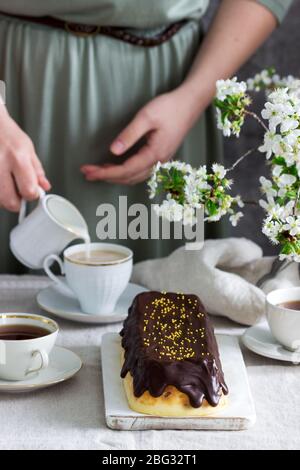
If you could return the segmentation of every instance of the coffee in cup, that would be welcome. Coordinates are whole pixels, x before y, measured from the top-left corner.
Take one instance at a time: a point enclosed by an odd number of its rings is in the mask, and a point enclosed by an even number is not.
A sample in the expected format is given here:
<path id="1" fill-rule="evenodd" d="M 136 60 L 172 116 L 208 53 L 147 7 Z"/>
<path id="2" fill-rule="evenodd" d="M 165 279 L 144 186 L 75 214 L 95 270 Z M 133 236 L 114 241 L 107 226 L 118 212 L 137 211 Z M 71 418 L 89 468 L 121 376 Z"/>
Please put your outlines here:
<path id="1" fill-rule="evenodd" d="M 34 373 L 37 373 L 48 366 L 49 362 L 49 355 L 55 343 L 59 329 L 57 323 L 50 319 L 42 316 L 24 313 L 6 313 L 0 315 L 0 379 L 15 381 L 24 380 Z"/>
<path id="2" fill-rule="evenodd" d="M 32 325 L 23 324 L 19 324 L 1 325 L 0 328 L 0 341 L 3 340 L 9 341 L 9 340 L 13 341 L 28 340 L 42 337 L 47 335 L 51 332 L 44 328 L 38 326 Z"/>
<path id="3" fill-rule="evenodd" d="M 290 288 L 284 288 L 271 291 L 266 297 L 266 310 L 267 318 L 271 332 L 276 340 L 287 349 L 291 351 L 298 351 L 300 347 L 300 287 L 292 287 Z"/>
<path id="4" fill-rule="evenodd" d="M 84 250 L 76 252 L 68 257 L 73 262 L 84 264 L 90 264 L 97 265 L 105 263 L 114 263 L 123 260 L 128 256 L 124 253 L 121 253 L 117 251 L 111 250 L 91 250 L 88 245 Z"/>
<path id="5" fill-rule="evenodd" d="M 80 304 L 82 311 L 88 314 L 101 315 L 107 315 L 112 314 L 119 298 L 127 286 L 131 276 L 133 252 L 128 248 L 120 245 L 101 243 L 92 243 L 88 244 L 80 244 L 67 248 L 64 252 L 64 262 L 56 255 L 47 256 L 44 262 L 44 268 L 46 273 L 53 281 L 74 294 L 77 298 Z M 63 280 L 53 274 L 50 267 L 54 260 L 59 264 L 62 274 L 65 274 L 65 279 Z"/>
<path id="6" fill-rule="evenodd" d="M 282 307 L 287 309 L 296 310 L 300 312 L 300 300 L 296 300 L 292 301 L 288 301 L 281 303 L 278 304 L 279 307 Z"/>

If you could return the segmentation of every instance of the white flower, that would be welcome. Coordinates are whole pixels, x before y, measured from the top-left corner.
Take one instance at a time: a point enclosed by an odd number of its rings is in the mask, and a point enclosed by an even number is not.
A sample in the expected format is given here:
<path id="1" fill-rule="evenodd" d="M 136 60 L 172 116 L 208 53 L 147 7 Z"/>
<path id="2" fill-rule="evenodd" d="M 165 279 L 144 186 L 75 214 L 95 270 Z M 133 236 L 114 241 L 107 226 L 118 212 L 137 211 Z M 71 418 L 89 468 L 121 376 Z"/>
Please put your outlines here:
<path id="1" fill-rule="evenodd" d="M 227 197 L 222 200 L 220 207 L 221 210 L 223 215 L 225 215 L 227 212 L 229 208 L 230 210 L 233 201 L 231 197 Z"/>
<path id="2" fill-rule="evenodd" d="M 280 144 L 282 137 L 279 135 L 269 131 L 265 133 L 264 137 L 264 141 L 263 145 L 259 147 L 259 151 L 263 153 L 266 153 L 266 158 L 268 159 L 272 156 L 273 152 L 275 154 L 279 154 L 278 150 L 280 149 Z"/>
<path id="3" fill-rule="evenodd" d="M 261 184 L 261 191 L 268 196 L 276 197 L 277 193 L 277 191 L 272 187 L 273 185 L 272 181 L 267 179 L 263 176 L 262 175 L 259 179 L 259 180 Z"/>
<path id="4" fill-rule="evenodd" d="M 211 186 L 207 182 L 207 178 L 206 167 L 204 166 L 196 170 L 191 173 L 184 175 L 185 184 L 184 191 L 185 197 L 185 201 L 194 208 L 200 208 L 202 201 L 202 195 L 203 197 L 202 191 L 211 189 Z"/>
<path id="5" fill-rule="evenodd" d="M 238 206 L 238 207 L 243 208 L 245 205 L 240 195 L 236 195 L 238 196 L 235 196 L 234 200 Z"/>
<path id="6" fill-rule="evenodd" d="M 276 178 L 280 177 L 281 174 L 283 170 L 283 167 L 280 165 L 274 165 L 272 169 L 272 175 Z"/>
<path id="7" fill-rule="evenodd" d="M 217 106 L 216 110 L 217 116 L 217 128 L 221 130 L 222 130 L 224 137 L 230 137 L 232 131 L 232 127 L 231 123 L 226 116 L 223 123 L 222 118 L 222 114 L 219 108 Z"/>
<path id="8" fill-rule="evenodd" d="M 241 130 L 241 126 L 242 126 L 244 122 L 244 118 L 242 118 L 241 122 L 233 121 L 231 124 L 231 130 L 232 134 L 236 136 L 237 137 L 241 136 L 240 135 Z"/>
<path id="9" fill-rule="evenodd" d="M 275 133 L 276 131 L 277 126 L 282 123 L 282 122 L 286 116 L 285 108 L 283 104 L 273 104 L 269 102 L 266 102 L 265 105 L 264 109 L 262 110 L 261 114 L 263 118 L 269 121 L 269 128 L 271 132 L 271 133 Z"/>
<path id="10" fill-rule="evenodd" d="M 251 91 L 256 90 L 256 88 L 258 88 L 257 92 L 258 90 L 259 92 L 259 87 L 257 87 L 256 86 L 255 80 L 253 78 L 249 78 L 248 80 L 247 78 L 247 82 L 246 80 L 248 90 Z"/>
<path id="11" fill-rule="evenodd" d="M 272 83 L 272 77 L 271 79 L 270 74 L 268 70 L 262 70 L 260 76 L 260 78 L 263 83 L 268 86 L 269 85 Z"/>
<path id="12" fill-rule="evenodd" d="M 255 75 L 254 77 L 247 80 L 247 85 L 249 90 L 254 90 L 259 92 L 262 87 L 262 85 L 266 87 L 270 86 L 272 83 L 272 78 L 274 78 L 270 76 L 270 71 L 265 69 Z"/>
<path id="13" fill-rule="evenodd" d="M 195 177 L 201 179 L 206 179 L 207 177 L 207 170 L 206 165 L 203 165 L 199 167 L 195 172 Z"/>
<path id="14" fill-rule="evenodd" d="M 270 131 L 274 133 L 276 131 L 276 127 L 282 122 L 282 116 L 276 108 L 272 104 L 267 102 L 266 104 L 265 102 L 265 109 L 262 110 L 261 114 L 263 118 L 264 119 L 269 120 L 269 125 Z"/>
<path id="15" fill-rule="evenodd" d="M 269 101 L 266 102 L 264 108 L 261 113 L 263 118 L 269 121 L 269 128 L 272 133 L 275 133 L 277 126 L 281 124 L 281 132 L 287 132 L 287 131 L 298 127 L 298 121 L 294 118 L 295 110 L 294 104 L 288 92 L 288 88 L 279 88 L 272 92 L 268 97 Z"/>
<path id="16" fill-rule="evenodd" d="M 259 204 L 263 209 L 269 213 L 269 215 L 276 215 L 278 207 L 276 205 L 274 198 L 269 196 L 268 198 L 267 196 L 267 201 L 266 201 L 262 199 L 259 200 Z"/>
<path id="17" fill-rule="evenodd" d="M 158 161 L 154 167 L 153 172 L 154 174 L 158 172 L 162 165 L 160 161 Z"/>
<path id="18" fill-rule="evenodd" d="M 198 179 L 197 182 L 197 191 L 210 190 L 212 189 L 211 185 L 207 183 L 207 181 L 206 180 Z"/>
<path id="19" fill-rule="evenodd" d="M 275 202 L 273 198 L 267 198 L 267 201 L 263 200 L 259 201 L 260 206 L 264 208 L 268 214 L 268 216 L 272 219 L 281 220 L 285 220 L 293 211 L 294 205 L 294 201 L 290 201 L 292 204 L 289 203 L 284 206 L 280 206 L 279 204 Z"/>
<path id="20" fill-rule="evenodd" d="M 224 167 L 224 166 L 217 163 L 215 163 L 212 165 L 212 169 L 214 173 L 218 178 L 223 179 L 225 176 L 227 171 Z"/>
<path id="21" fill-rule="evenodd" d="M 224 186 L 226 189 L 230 189 L 233 184 L 233 179 L 228 179 L 224 185 Z"/>
<path id="22" fill-rule="evenodd" d="M 283 88 L 277 88 L 269 94 L 268 99 L 271 103 L 276 104 L 282 104 L 286 105 L 289 101 L 290 100 L 289 91 L 287 87 Z"/>
<path id="23" fill-rule="evenodd" d="M 261 188 L 264 193 L 268 191 L 268 190 L 272 188 L 272 181 L 271 181 L 267 179 L 263 176 L 262 175 L 259 179 L 259 180 L 261 184 Z"/>
<path id="24" fill-rule="evenodd" d="M 187 164 L 187 163 L 175 160 L 176 161 L 169 161 L 163 164 L 159 164 L 156 171 L 163 169 L 169 170 L 173 168 L 174 168 L 185 173 L 193 172 L 193 169 L 190 164 Z"/>
<path id="25" fill-rule="evenodd" d="M 278 218 L 286 219 L 289 215 L 293 214 L 295 202 L 294 200 L 290 200 L 285 206 L 281 206 L 281 210 L 279 211 L 278 212 Z"/>
<path id="26" fill-rule="evenodd" d="M 219 123 L 218 128 L 223 131 L 224 138 L 225 137 L 230 137 L 232 132 L 232 125 L 230 121 L 226 118 L 225 118 L 224 122 L 220 125 Z"/>
<path id="27" fill-rule="evenodd" d="M 237 226 L 237 224 L 241 217 L 243 217 L 243 213 L 242 212 L 239 212 L 232 214 L 229 218 L 230 221 L 233 227 Z"/>
<path id="28" fill-rule="evenodd" d="M 283 86 L 285 86 L 289 89 L 289 93 L 290 92 L 298 91 L 300 88 L 300 80 L 291 75 L 288 76 L 283 78 L 281 82 Z"/>
<path id="29" fill-rule="evenodd" d="M 300 234 L 300 218 L 291 216 L 288 216 L 286 219 L 286 224 L 283 226 L 283 230 L 289 232 L 291 236 L 295 236 Z"/>
<path id="30" fill-rule="evenodd" d="M 247 86 L 245 82 L 237 82 L 237 77 L 233 77 L 232 79 L 222 80 L 218 80 L 216 83 L 217 93 L 216 91 L 216 96 L 220 101 L 224 101 L 228 95 L 232 96 L 233 95 L 238 95 L 243 94 L 247 91 Z"/>
<path id="31" fill-rule="evenodd" d="M 277 239 L 281 229 L 281 226 L 279 222 L 272 220 L 269 216 L 264 222 L 263 226 L 262 231 L 274 244 L 278 244 L 279 243 Z"/>
<path id="32" fill-rule="evenodd" d="M 297 179 L 294 175 L 287 174 L 283 174 L 279 176 L 276 182 L 277 182 L 278 186 L 283 187 L 290 186 L 295 183 Z"/>
<path id="33" fill-rule="evenodd" d="M 281 81 L 281 79 L 279 75 L 275 73 L 272 78 L 272 81 L 274 85 L 278 85 L 278 87 Z"/>
<path id="34" fill-rule="evenodd" d="M 194 207 L 194 206 L 198 204 L 199 202 L 200 195 L 198 190 L 197 181 L 194 174 L 187 174 L 189 175 L 185 175 L 184 179 L 185 181 L 185 185 L 184 190 L 186 202 Z"/>
<path id="35" fill-rule="evenodd" d="M 213 215 L 211 215 L 204 219 L 204 221 L 215 222 L 220 220 L 222 216 L 223 216 L 227 213 L 227 209 L 223 208 L 219 206 L 215 214 Z"/>
<path id="36" fill-rule="evenodd" d="M 216 222 L 220 220 L 222 216 L 222 212 L 219 210 L 217 213 L 212 216 L 208 216 L 204 221 L 206 221 L 206 220 L 210 222 Z"/>
<path id="37" fill-rule="evenodd" d="M 258 73 L 252 78 L 248 79 L 247 82 L 248 89 L 258 91 L 264 86 L 267 87 L 272 84 L 272 78 L 269 70 L 265 69 Z"/>
<path id="38" fill-rule="evenodd" d="M 284 119 L 282 123 L 281 124 L 280 130 L 283 134 L 284 133 L 291 130 L 297 129 L 299 126 L 299 121 L 291 117 Z"/>
<path id="39" fill-rule="evenodd" d="M 286 196 L 287 191 L 287 187 L 283 187 L 279 189 L 278 192 L 278 197 L 283 198 Z"/>
<path id="40" fill-rule="evenodd" d="M 157 214 L 158 215 L 170 221 L 170 222 L 174 222 L 181 221 L 183 216 L 183 206 L 178 203 L 173 199 L 169 197 L 168 199 L 163 201 L 163 202 L 160 206 L 158 205 L 155 206 L 154 209 Z"/>
<path id="41" fill-rule="evenodd" d="M 289 132 L 283 137 L 281 141 L 280 146 L 282 150 L 281 153 L 278 150 L 277 154 L 283 157 L 287 165 L 290 166 L 300 161 L 300 144 L 299 140 L 300 130 L 296 129 Z"/>
<path id="42" fill-rule="evenodd" d="M 152 199 L 155 197 L 157 188 L 158 184 L 157 186 L 156 174 L 153 174 L 151 178 L 149 180 L 147 184 L 148 184 L 149 190 L 149 198 Z"/>
<path id="43" fill-rule="evenodd" d="M 283 137 L 283 140 L 286 146 L 290 146 L 291 148 L 295 146 L 299 146 L 300 129 L 297 129 L 293 130 Z"/>

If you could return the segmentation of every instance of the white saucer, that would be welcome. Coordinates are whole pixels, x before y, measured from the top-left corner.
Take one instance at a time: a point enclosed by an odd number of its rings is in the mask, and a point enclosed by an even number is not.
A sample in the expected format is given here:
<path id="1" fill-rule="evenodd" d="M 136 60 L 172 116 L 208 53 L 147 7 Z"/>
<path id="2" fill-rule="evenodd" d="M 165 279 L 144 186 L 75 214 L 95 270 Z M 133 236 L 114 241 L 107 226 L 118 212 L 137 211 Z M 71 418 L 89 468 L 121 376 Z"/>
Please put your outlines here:
<path id="1" fill-rule="evenodd" d="M 73 294 L 62 287 L 53 283 L 51 286 L 39 292 L 37 296 L 37 301 L 39 306 L 46 311 L 51 313 L 61 318 L 78 322 L 87 323 L 99 323 L 97 324 L 120 322 L 124 320 L 127 316 L 128 310 L 135 296 L 140 293 L 148 291 L 145 288 L 136 284 L 129 283 L 127 287 L 119 299 L 116 306 L 114 313 L 110 315 L 93 315 L 82 312 L 78 301 Z"/>
<path id="2" fill-rule="evenodd" d="M 268 324 L 264 322 L 249 328 L 245 332 L 242 337 L 243 342 L 246 347 L 255 353 L 266 357 L 282 361 L 291 362 L 295 364 L 300 364 L 300 352 L 292 352 L 287 350 L 276 341 L 272 335 L 269 329 Z"/>
<path id="3" fill-rule="evenodd" d="M 67 349 L 55 346 L 52 351 L 49 357 L 49 366 L 45 369 L 25 380 L 21 381 L 12 381 L 0 380 L 0 392 L 28 392 L 33 391 L 51 386 L 64 381 L 75 375 L 82 367 L 82 362 L 78 355 Z"/>

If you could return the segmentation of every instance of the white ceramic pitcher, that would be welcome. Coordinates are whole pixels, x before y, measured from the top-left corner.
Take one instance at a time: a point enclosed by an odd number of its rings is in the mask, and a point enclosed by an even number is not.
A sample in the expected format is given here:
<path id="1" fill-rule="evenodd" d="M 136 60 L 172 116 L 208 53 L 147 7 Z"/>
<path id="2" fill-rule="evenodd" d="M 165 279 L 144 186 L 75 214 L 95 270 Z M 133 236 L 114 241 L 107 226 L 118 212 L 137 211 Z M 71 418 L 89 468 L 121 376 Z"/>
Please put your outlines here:
<path id="1" fill-rule="evenodd" d="M 22 200 L 18 224 L 11 232 L 10 237 L 10 248 L 16 258 L 24 265 L 32 269 L 42 269 L 44 260 L 49 254 L 58 254 L 62 252 L 69 243 L 76 239 L 80 239 L 89 241 L 88 228 L 86 223 L 82 215 L 74 205 L 66 199 L 60 196 L 52 194 L 46 194 L 40 187 L 40 194 L 38 203 L 36 207 L 30 214 L 26 216 L 26 201 Z"/>

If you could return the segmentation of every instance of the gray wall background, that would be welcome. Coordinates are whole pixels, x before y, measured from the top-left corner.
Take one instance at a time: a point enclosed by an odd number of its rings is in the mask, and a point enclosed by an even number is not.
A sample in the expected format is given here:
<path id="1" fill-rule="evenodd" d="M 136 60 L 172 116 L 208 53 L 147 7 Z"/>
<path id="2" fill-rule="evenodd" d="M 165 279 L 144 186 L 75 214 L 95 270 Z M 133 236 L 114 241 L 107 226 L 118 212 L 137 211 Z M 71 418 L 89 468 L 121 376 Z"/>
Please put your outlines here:
<path id="1" fill-rule="evenodd" d="M 300 0 L 294 0 L 294 3 L 284 21 L 280 26 L 253 57 L 237 73 L 238 79 L 244 79 L 252 76 L 263 68 L 274 66 L 279 74 L 283 76 L 291 74 L 300 78 Z M 255 200 L 259 199 L 258 180 L 259 176 L 268 174 L 264 155 L 258 152 L 246 158 L 232 174 L 234 181 L 234 192 L 241 194 L 247 200 Z M 232 236 L 243 236 L 248 237 L 262 246 L 266 254 L 273 254 L 277 253 L 277 248 L 272 246 L 268 240 L 261 232 L 261 228 L 263 217 L 263 211 L 258 206 L 248 206 L 244 208 L 245 215 L 236 228 L 231 228 Z M 230 166 L 235 160 L 249 149 L 258 146 L 262 139 L 262 133 L 258 124 L 249 119 L 244 126 L 240 139 L 228 138 L 224 140 L 226 166 Z M 253 105 L 253 110 L 259 113 L 263 105 L 264 95 L 255 94 L 255 101 Z M 205 20 L 207 26 L 220 0 L 213 0 Z"/>

